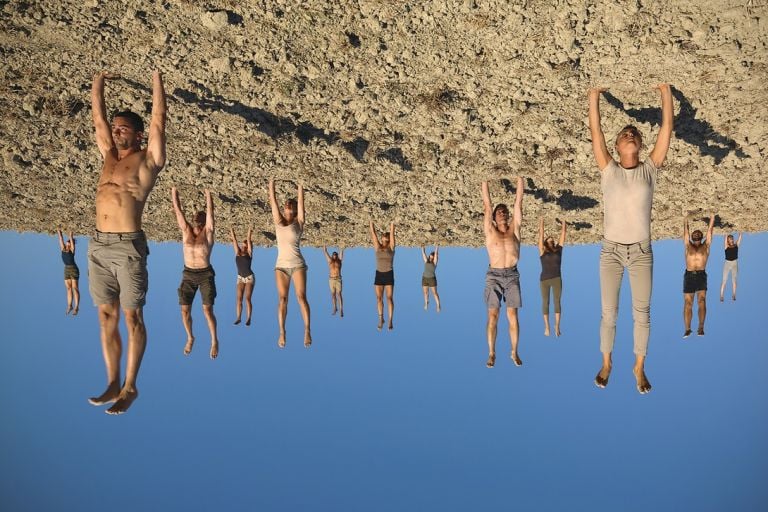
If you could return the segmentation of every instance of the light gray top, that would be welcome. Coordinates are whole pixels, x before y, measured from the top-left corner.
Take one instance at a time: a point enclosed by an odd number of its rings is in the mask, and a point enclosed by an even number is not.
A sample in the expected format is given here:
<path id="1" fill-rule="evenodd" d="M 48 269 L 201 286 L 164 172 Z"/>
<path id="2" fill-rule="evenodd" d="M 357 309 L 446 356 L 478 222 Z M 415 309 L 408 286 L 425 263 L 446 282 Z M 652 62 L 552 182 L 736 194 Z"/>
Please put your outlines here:
<path id="1" fill-rule="evenodd" d="M 625 169 L 613 160 L 602 170 L 601 185 L 603 196 L 604 218 L 604 238 L 610 241 L 623 244 L 631 244 L 650 239 L 651 210 L 653 195 L 657 174 L 657 169 L 650 158 L 633 169 Z"/>

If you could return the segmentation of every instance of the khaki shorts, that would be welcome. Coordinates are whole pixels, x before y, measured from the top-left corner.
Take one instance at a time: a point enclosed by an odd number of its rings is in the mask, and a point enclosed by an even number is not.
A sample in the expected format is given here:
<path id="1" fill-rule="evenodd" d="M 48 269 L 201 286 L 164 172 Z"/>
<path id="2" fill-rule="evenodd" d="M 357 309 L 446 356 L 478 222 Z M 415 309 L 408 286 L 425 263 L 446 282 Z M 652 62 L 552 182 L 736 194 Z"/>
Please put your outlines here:
<path id="1" fill-rule="evenodd" d="M 339 278 L 329 278 L 329 287 L 331 292 L 334 293 L 341 293 L 342 291 L 342 281 L 341 277 L 337 277 Z"/>
<path id="2" fill-rule="evenodd" d="M 147 259 L 149 252 L 145 235 L 142 231 L 129 233 L 103 233 L 97 231 L 89 243 L 88 252 L 88 264 L 89 290 L 95 305 L 112 304 L 118 301 L 122 308 L 130 310 L 137 309 L 145 305 L 148 286 Z"/>
<path id="3" fill-rule="evenodd" d="M 191 305 L 199 287 L 203 305 L 213 305 L 217 294 L 215 283 L 215 273 L 211 265 L 202 269 L 192 269 L 185 267 L 182 274 L 182 280 L 178 289 L 179 305 Z"/>

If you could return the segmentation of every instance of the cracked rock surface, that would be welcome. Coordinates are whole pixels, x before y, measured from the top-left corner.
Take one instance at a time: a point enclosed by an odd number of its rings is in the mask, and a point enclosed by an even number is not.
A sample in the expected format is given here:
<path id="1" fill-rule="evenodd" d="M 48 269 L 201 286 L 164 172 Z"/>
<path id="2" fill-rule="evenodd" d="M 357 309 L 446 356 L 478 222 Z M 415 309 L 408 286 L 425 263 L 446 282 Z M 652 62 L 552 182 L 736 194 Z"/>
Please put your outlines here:
<path id="1" fill-rule="evenodd" d="M 480 182 L 489 178 L 493 201 L 512 203 L 516 175 L 525 176 L 523 242 L 534 243 L 538 216 L 545 216 L 549 233 L 556 233 L 555 217 L 568 220 L 570 242 L 598 242 L 603 229 L 599 171 L 593 161 L 587 124 L 586 88 L 599 85 L 611 88 L 600 104 L 608 143 L 625 124 L 636 124 L 651 146 L 658 130 L 660 99 L 652 87 L 663 80 L 674 85 L 676 129 L 666 164 L 660 173 L 654 198 L 652 231 L 655 239 L 680 236 L 683 211 L 705 208 L 696 225 L 713 210 L 720 230 L 766 231 L 764 162 L 768 153 L 768 2 L 715 0 L 610 2 L 573 0 L 549 1 L 323 1 L 141 0 L 127 4 L 95 0 L 0 0 L 0 74 L 0 134 L 2 215 L 0 229 L 52 232 L 58 225 L 84 235 L 94 230 L 94 194 L 101 163 L 94 141 L 89 100 L 92 75 L 102 69 L 121 73 L 123 78 L 106 83 L 107 110 L 132 109 L 149 121 L 151 69 L 162 70 L 168 97 L 168 162 L 145 206 L 144 229 L 153 240 L 179 239 L 168 191 L 178 185 L 188 212 L 203 206 L 203 187 L 215 190 L 219 241 L 225 241 L 231 225 L 241 233 L 253 225 L 257 244 L 270 245 L 272 228 L 267 195 L 267 178 L 278 178 L 278 198 L 286 198 L 300 181 L 306 186 L 306 245 L 369 245 L 368 218 L 382 227 L 395 220 L 400 244 L 482 245 Z"/>

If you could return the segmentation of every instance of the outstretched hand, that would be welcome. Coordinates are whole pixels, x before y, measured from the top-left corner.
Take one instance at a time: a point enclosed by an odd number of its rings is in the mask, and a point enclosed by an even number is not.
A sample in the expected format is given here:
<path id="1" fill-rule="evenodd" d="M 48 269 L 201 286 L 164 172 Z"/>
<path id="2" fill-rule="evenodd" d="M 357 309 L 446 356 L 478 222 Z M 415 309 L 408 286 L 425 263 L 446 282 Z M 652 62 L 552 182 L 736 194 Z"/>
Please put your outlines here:
<path id="1" fill-rule="evenodd" d="M 598 95 L 606 92 L 610 89 L 606 87 L 592 87 L 588 89 L 588 94 L 591 95 Z"/>
<path id="2" fill-rule="evenodd" d="M 121 78 L 121 74 L 107 71 L 99 71 L 101 72 L 97 72 L 94 76 L 94 79 L 102 78 L 103 79 L 114 79 Z"/>
<path id="3" fill-rule="evenodd" d="M 656 85 L 651 89 L 655 90 L 659 90 L 662 94 L 668 92 L 672 93 L 671 92 L 671 85 L 668 83 L 663 82 Z"/>

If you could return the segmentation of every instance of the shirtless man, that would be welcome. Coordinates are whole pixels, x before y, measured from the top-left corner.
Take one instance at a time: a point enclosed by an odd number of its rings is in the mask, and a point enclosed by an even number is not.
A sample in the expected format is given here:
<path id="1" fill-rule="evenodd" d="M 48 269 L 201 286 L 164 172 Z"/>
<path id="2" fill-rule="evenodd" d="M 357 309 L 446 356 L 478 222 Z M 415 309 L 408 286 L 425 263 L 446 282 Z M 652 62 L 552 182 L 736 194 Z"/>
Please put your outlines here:
<path id="1" fill-rule="evenodd" d="M 684 231 L 683 236 L 685 251 L 686 270 L 684 276 L 683 290 L 684 296 L 684 315 L 685 331 L 683 338 L 689 337 L 692 332 L 690 328 L 692 317 L 692 310 L 694 295 L 695 293 L 698 304 L 698 325 L 697 336 L 704 336 L 704 324 L 706 316 L 706 298 L 707 282 L 706 265 L 708 260 L 713 232 L 715 215 L 711 214 L 705 241 L 701 242 L 704 236 L 700 230 L 695 230 L 689 234 L 689 219 L 695 212 L 691 212 L 684 218 Z"/>
<path id="2" fill-rule="evenodd" d="M 517 180 L 513 217 L 510 223 L 508 206 L 500 204 L 493 209 L 487 181 L 482 183 L 482 193 L 484 208 L 484 219 L 483 223 L 486 246 L 489 258 L 489 268 L 487 272 L 484 295 L 488 310 L 487 335 L 489 355 L 486 365 L 489 369 L 495 365 L 495 351 L 497 328 L 501 301 L 505 299 L 511 345 L 511 358 L 516 366 L 523 365 L 518 353 L 519 327 L 517 309 L 522 306 L 519 277 L 517 267 L 520 251 L 520 239 L 522 215 L 522 205 L 524 184 L 521 176 Z"/>
<path id="3" fill-rule="evenodd" d="M 148 286 L 147 263 L 148 247 L 141 225 L 143 208 L 166 158 L 165 138 L 166 104 L 161 74 L 156 70 L 152 77 L 152 111 L 146 149 L 142 149 L 141 144 L 144 137 L 144 127 L 141 117 L 130 111 L 117 112 L 109 124 L 104 99 L 104 81 L 118 76 L 104 72 L 96 73 L 93 82 L 91 96 L 96 143 L 104 161 L 96 193 L 96 232 L 88 247 L 89 290 L 98 311 L 102 348 L 107 374 L 107 388 L 101 395 L 88 399 L 93 406 L 114 403 L 106 412 L 112 415 L 126 412 L 138 395 L 136 380 L 146 345 L 147 334 L 143 318 L 143 310 Z M 120 364 L 122 344 L 118 326 L 121 307 L 125 316 L 128 339 L 125 382 L 120 385 Z"/>
<path id="4" fill-rule="evenodd" d="M 340 317 L 344 317 L 343 310 L 342 283 L 341 271 L 344 249 L 339 253 L 335 251 L 331 254 L 328 253 L 327 247 L 323 247 L 325 256 L 329 269 L 329 284 L 333 309 L 332 310 L 332 315 L 335 315 L 337 311 L 337 295 L 338 297 L 338 309 L 340 313 Z"/>
<path id="5" fill-rule="evenodd" d="M 214 231 L 214 225 L 213 202 L 210 190 L 205 189 L 206 212 L 199 211 L 195 215 L 193 224 L 189 224 L 185 218 L 176 187 L 172 187 L 171 191 L 173 207 L 178 225 L 182 232 L 182 238 L 184 261 L 184 268 L 178 294 L 183 324 L 187 334 L 187 342 L 184 349 L 184 354 L 189 355 L 192 350 L 195 339 L 192 332 L 191 304 L 199 287 L 202 299 L 202 307 L 210 331 L 211 341 L 210 358 L 215 359 L 218 355 L 217 321 L 213 309 L 214 301 L 216 296 L 215 273 L 210 263 L 210 255 L 215 240 Z"/>

